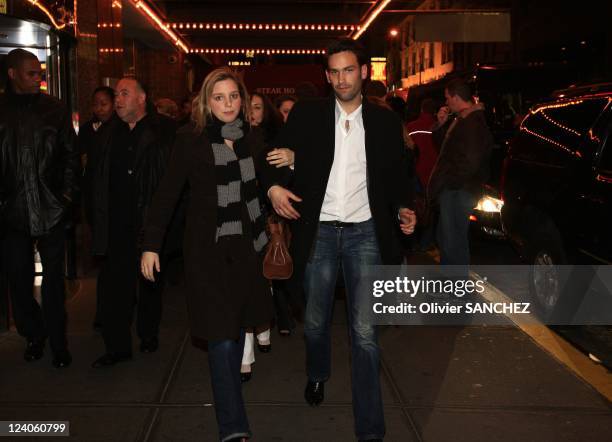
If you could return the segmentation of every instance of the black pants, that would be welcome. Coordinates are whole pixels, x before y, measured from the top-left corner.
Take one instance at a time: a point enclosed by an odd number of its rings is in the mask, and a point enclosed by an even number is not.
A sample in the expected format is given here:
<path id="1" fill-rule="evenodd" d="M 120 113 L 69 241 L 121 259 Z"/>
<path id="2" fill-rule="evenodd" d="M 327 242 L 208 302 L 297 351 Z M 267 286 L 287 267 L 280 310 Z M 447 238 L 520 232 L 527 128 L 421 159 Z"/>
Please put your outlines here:
<path id="1" fill-rule="evenodd" d="M 289 304 L 288 300 L 289 294 L 285 287 L 284 281 L 276 280 L 272 281 L 273 293 L 273 297 L 275 308 L 277 330 L 287 330 L 292 331 L 295 327 L 295 323 L 289 309 Z"/>
<path id="2" fill-rule="evenodd" d="M 102 331 L 107 353 L 131 353 L 132 349 L 131 334 L 131 327 L 135 307 L 137 307 L 137 334 L 142 339 L 157 337 L 159 333 L 159 326 L 161 318 L 162 302 L 161 294 L 163 286 L 163 274 L 156 274 L 156 282 L 152 283 L 145 280 L 140 274 L 139 255 L 136 248 L 136 237 L 122 236 L 111 241 L 108 255 L 102 264 L 98 278 L 99 313 L 102 324 Z M 162 262 L 162 269 L 166 265 Z"/>
<path id="3" fill-rule="evenodd" d="M 67 348 L 64 273 L 65 241 L 64 223 L 55 226 L 46 236 L 33 237 L 26 233 L 12 230 L 7 231 L 2 240 L 2 260 L 4 271 L 7 276 L 15 323 L 19 334 L 29 339 L 42 339 L 48 336 L 52 350 L 56 352 Z M 43 277 L 41 289 L 42 309 L 34 298 L 34 243 L 40 254 L 43 271 Z"/>

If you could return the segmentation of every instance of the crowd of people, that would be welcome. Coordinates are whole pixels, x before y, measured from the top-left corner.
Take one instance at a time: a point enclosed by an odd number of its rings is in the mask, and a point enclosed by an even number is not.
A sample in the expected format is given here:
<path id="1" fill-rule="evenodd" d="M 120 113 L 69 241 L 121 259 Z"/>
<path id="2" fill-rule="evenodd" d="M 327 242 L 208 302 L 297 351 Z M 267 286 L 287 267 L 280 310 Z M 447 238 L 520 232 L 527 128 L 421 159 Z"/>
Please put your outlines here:
<path id="1" fill-rule="evenodd" d="M 133 352 L 131 331 L 134 313 L 141 352 L 152 353 L 158 350 L 163 291 L 171 256 L 183 254 L 185 290 L 193 345 L 207 350 L 220 441 L 245 440 L 251 436 L 240 385 L 251 378 L 256 346 L 262 354 L 271 352 L 271 325 L 274 320 L 280 336 L 288 337 L 295 331 L 294 313 L 302 311 L 307 360 L 304 399 L 314 407 L 324 402 L 326 381 L 331 377 L 330 323 L 336 283 L 342 277 L 346 293 L 352 364 L 352 386 L 355 433 L 359 440 L 383 440 L 385 433 L 376 327 L 366 320 L 368 303 L 359 287 L 368 266 L 403 263 L 406 254 L 401 237 L 413 237 L 411 248 L 422 251 L 437 243 L 443 264 L 469 264 L 468 217 L 486 180 L 492 139 L 482 112 L 464 81 L 449 82 L 444 107 L 425 99 L 419 119 L 404 124 L 376 87 L 367 87 L 369 57 L 359 42 L 340 38 L 327 48 L 325 75 L 333 93 L 327 98 L 270 97 L 247 90 L 241 78 L 229 69 L 219 67 L 206 77 L 199 92 L 179 105 L 166 98 L 153 102 L 145 85 L 134 77 L 121 78 L 114 88 L 99 87 L 92 96 L 93 118 L 82 126 L 76 138 L 67 107 L 40 91 L 41 67 L 35 56 L 19 48 L 7 56 L 8 89 L 0 98 L 0 120 L 2 271 L 7 275 L 17 331 L 26 339 L 25 361 L 41 360 L 48 338 L 56 368 L 67 367 L 73 359 L 68 349 L 64 300 L 64 234 L 72 207 L 82 198 L 84 216 L 91 230 L 91 254 L 101 257 L 97 285 L 97 313 L 93 321 L 103 336 L 105 348 L 91 366 L 99 369 L 130 361 Z M 267 243 L 266 223 L 269 216 L 283 217 L 290 224 L 293 274 L 287 281 L 267 281 L 262 274 L 262 263 Z M 43 266 L 42 309 L 33 298 L 33 246 L 39 251 Z"/>

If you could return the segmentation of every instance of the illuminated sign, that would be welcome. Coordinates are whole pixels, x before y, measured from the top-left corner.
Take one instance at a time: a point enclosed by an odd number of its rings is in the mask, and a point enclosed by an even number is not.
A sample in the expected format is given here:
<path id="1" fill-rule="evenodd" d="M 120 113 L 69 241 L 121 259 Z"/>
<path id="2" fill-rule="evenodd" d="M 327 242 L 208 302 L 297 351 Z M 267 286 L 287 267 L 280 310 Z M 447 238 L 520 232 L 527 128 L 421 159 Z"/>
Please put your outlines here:
<path id="1" fill-rule="evenodd" d="M 295 87 L 256 87 L 256 92 L 266 95 L 295 95 Z"/>
<path id="2" fill-rule="evenodd" d="M 385 57 L 373 57 L 370 64 L 371 78 L 372 81 L 380 81 L 386 84 L 386 66 L 387 62 Z"/>
<path id="3" fill-rule="evenodd" d="M 0 0 L 0 13 L 5 14 L 7 13 L 7 0 Z"/>

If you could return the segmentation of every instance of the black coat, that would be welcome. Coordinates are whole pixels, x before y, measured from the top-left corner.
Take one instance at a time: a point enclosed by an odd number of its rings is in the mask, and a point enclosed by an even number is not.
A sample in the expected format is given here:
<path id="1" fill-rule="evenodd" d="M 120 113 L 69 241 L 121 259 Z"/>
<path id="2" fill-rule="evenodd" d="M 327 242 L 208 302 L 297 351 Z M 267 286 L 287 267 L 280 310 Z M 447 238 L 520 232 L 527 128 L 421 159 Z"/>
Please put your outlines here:
<path id="1" fill-rule="evenodd" d="M 287 187 L 304 201 L 293 205 L 302 217 L 291 223 L 292 238 L 290 252 L 294 262 L 294 274 L 287 284 L 296 301 L 301 301 L 303 276 L 308 257 L 314 242 L 335 151 L 335 96 L 331 98 L 297 102 L 292 110 L 286 124 L 273 144 L 278 147 L 287 147 L 295 151 L 295 167 L 292 180 L 288 168 L 264 167 L 261 176 L 262 186 L 265 192 L 275 183 Z M 383 264 L 400 264 L 403 258 L 399 236 L 398 208 L 403 207 L 413 207 L 413 179 L 410 175 L 403 139 L 403 129 L 399 118 L 391 111 L 363 99 L 362 115 L 365 132 L 365 144 L 367 167 L 367 186 L 369 202 Z"/>
<path id="2" fill-rule="evenodd" d="M 70 112 L 66 106 L 58 100 L 45 94 L 25 95 L 7 93 L 0 96 L 0 224 L 13 229 L 24 230 L 33 236 L 45 235 L 54 226 L 65 218 L 77 194 L 79 173 L 79 159 Z"/>
<path id="3" fill-rule="evenodd" d="M 430 178 L 428 189 L 428 199 L 432 202 L 436 202 L 441 192 L 446 189 L 451 190 L 466 190 L 477 196 L 482 193 L 483 187 L 489 177 L 490 171 L 490 156 L 494 142 L 493 137 L 487 125 L 484 111 L 476 109 L 463 117 L 457 117 L 456 122 L 444 125 L 434 132 L 434 136 L 442 140 L 439 156 Z"/>
<path id="4" fill-rule="evenodd" d="M 256 254 L 253 247 L 252 238 L 246 233 L 236 241 L 232 240 L 216 242 L 217 220 L 217 187 L 214 156 L 210 142 L 205 133 L 198 134 L 191 123 L 179 130 L 168 169 L 151 204 L 146 223 L 143 250 L 160 252 L 173 213 L 179 200 L 183 187 L 188 183 L 190 190 L 183 247 L 187 288 L 186 292 L 192 337 L 199 339 L 236 339 L 239 335 L 240 328 L 263 325 L 273 319 L 272 298 L 268 282 L 263 278 L 262 253 Z M 263 141 L 260 131 L 250 131 L 241 142 L 246 143 L 252 153 L 261 151 Z M 247 220 L 245 226 L 251 225 Z"/>
<path id="5" fill-rule="evenodd" d="M 106 131 L 111 129 L 119 118 L 114 112 L 110 119 L 102 124 L 97 130 L 93 129 L 94 120 L 89 120 L 80 128 L 77 140 L 78 150 L 81 155 L 85 155 L 87 159 L 83 173 L 81 184 L 81 193 L 87 222 L 91 225 L 93 224 L 93 203 L 94 197 L 92 187 L 92 183 L 95 166 L 100 160 L 100 150 L 102 149 L 101 142 L 103 141 L 107 142 L 108 138 L 104 135 Z"/>
<path id="6" fill-rule="evenodd" d="M 135 193 L 134 216 L 136 231 L 140 231 L 149 205 L 165 171 L 176 133 L 176 123 L 168 118 L 154 113 L 148 114 L 140 124 L 144 124 L 134 152 Z M 91 172 L 91 189 L 93 213 L 92 227 L 93 239 L 92 249 L 95 255 L 105 255 L 107 251 L 109 238 L 109 207 L 111 150 L 113 143 L 117 141 L 117 137 L 125 131 L 126 123 L 117 118 L 109 122 L 109 127 L 101 134 L 99 148 L 91 152 L 88 158 L 88 168 Z"/>

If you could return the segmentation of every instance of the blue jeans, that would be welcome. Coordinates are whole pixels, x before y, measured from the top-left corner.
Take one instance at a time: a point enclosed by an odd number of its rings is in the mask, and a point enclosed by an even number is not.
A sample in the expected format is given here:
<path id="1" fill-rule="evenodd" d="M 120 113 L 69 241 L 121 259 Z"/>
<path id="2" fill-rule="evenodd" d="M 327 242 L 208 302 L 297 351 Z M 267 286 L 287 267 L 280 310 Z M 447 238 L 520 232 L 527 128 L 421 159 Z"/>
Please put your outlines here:
<path id="1" fill-rule="evenodd" d="M 359 439 L 384 438 L 385 428 L 382 399 L 380 387 L 379 366 L 380 359 L 376 327 L 369 323 L 367 313 L 371 304 L 369 297 L 363 296 L 368 292 L 360 287 L 362 280 L 361 276 L 368 266 L 382 264 L 372 219 L 349 227 L 341 228 L 320 224 L 310 259 L 306 267 L 304 285 L 306 297 L 306 307 L 304 321 L 307 357 L 307 371 L 308 379 L 313 382 L 323 382 L 329 380 L 331 369 L 331 359 L 330 327 L 336 282 L 339 266 L 342 265 L 344 279 L 347 296 L 347 313 L 351 345 L 351 363 L 353 407 L 356 434 Z"/>
<path id="2" fill-rule="evenodd" d="M 464 190 L 443 190 L 440 195 L 439 200 L 439 205 L 440 211 L 437 229 L 437 240 L 440 251 L 440 264 L 447 265 L 467 266 L 470 262 L 469 235 L 469 217 L 478 201 L 476 196 L 469 192 Z"/>
<path id="3" fill-rule="evenodd" d="M 235 438 L 244 437 L 249 438 L 251 434 L 243 400 L 241 387 L 240 370 L 244 346 L 245 332 L 241 329 L 240 340 L 232 340 L 208 341 L 209 362 L 217 423 L 219 428 L 219 434 L 221 442 Z"/>

